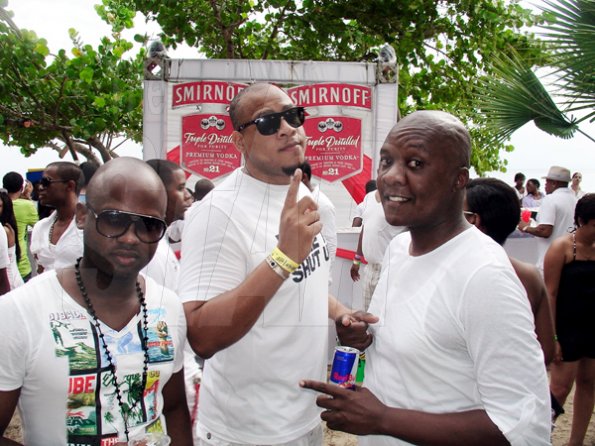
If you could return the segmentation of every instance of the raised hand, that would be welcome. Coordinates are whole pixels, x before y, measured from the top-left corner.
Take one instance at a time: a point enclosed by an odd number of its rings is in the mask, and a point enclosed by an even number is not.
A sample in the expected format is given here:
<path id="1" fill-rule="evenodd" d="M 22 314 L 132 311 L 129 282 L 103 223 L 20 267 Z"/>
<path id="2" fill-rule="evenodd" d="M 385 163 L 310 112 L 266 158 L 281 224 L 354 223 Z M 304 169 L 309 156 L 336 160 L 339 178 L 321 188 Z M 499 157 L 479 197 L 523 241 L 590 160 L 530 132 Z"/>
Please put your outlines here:
<path id="1" fill-rule="evenodd" d="M 300 265 L 310 252 L 314 237 L 321 231 L 322 225 L 318 211 L 318 206 L 310 196 L 306 196 L 298 201 L 297 198 L 302 176 L 302 171 L 298 168 L 292 177 L 286 197 L 280 220 L 279 239 L 278 248 L 292 260 Z"/>
<path id="2" fill-rule="evenodd" d="M 363 351 L 373 342 L 373 335 L 367 331 L 369 324 L 378 322 L 379 318 L 373 314 L 361 311 L 357 311 L 349 314 L 344 314 L 335 320 L 337 335 L 340 341 L 341 345 L 353 347 Z"/>

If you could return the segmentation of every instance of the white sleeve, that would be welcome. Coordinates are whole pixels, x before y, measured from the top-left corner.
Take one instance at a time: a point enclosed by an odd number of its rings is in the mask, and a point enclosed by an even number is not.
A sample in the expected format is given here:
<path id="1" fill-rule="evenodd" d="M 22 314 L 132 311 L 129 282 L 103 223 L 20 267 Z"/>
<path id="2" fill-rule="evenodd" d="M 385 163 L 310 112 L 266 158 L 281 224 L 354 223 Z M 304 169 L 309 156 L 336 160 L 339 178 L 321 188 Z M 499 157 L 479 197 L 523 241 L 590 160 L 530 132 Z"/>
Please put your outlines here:
<path id="1" fill-rule="evenodd" d="M 550 425 L 550 406 L 548 384 L 543 355 L 535 335 L 532 315 L 527 297 L 513 272 L 503 267 L 489 266 L 479 270 L 469 282 L 460 308 L 461 318 L 469 353 L 475 365 L 478 391 L 487 414 L 503 433 L 512 445 L 535 445 L 548 444 Z"/>
<path id="2" fill-rule="evenodd" d="M 546 197 L 539 208 L 537 215 L 537 220 L 538 224 L 554 225 L 556 220 L 556 213 L 555 204 L 554 200 L 550 197 Z"/>
<path id="3" fill-rule="evenodd" d="M 3 339 L 0 343 L 0 374 L 0 391 L 10 391 L 18 389 L 22 387 L 25 380 L 27 359 L 29 350 L 28 345 L 29 335 L 21 313 L 18 308 L 13 297 L 10 293 L 3 296 L 0 300 L 0 339 Z"/>
<path id="4" fill-rule="evenodd" d="M 187 325 L 185 317 L 185 313 L 180 302 L 179 308 L 177 324 L 176 325 L 177 342 L 175 351 L 174 370 L 174 374 L 180 371 L 184 365 L 186 340 L 187 338 Z"/>
<path id="5" fill-rule="evenodd" d="M 208 300 L 239 285 L 246 278 L 248 260 L 245 255 L 250 251 L 240 244 L 240 234 L 234 223 L 218 208 L 206 204 L 197 207 L 187 218 L 184 228 L 182 239 L 182 248 L 178 294 L 183 302 Z"/>

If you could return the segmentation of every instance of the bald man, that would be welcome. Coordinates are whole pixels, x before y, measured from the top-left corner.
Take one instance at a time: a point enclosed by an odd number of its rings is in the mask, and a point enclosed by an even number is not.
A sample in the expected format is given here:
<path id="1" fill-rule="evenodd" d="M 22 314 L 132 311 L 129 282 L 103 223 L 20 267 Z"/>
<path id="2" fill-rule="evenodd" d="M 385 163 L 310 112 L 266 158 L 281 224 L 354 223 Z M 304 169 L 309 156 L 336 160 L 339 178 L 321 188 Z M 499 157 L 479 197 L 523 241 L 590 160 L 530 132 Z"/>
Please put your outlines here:
<path id="1" fill-rule="evenodd" d="M 105 444 L 126 445 L 129 439 L 146 436 L 150 432 L 168 434 L 175 445 L 192 445 L 189 417 L 185 397 L 182 365 L 185 328 L 183 307 L 174 293 L 139 275 L 139 271 L 150 261 L 165 230 L 166 192 L 160 179 L 148 165 L 138 159 L 117 158 L 101 166 L 88 186 L 86 204 L 77 204 L 76 225 L 83 230 L 84 252 L 73 267 L 45 272 L 0 300 L 0 390 L 0 433 L 4 433 L 18 402 L 24 427 L 24 441 L 26 445 Z"/>
<path id="2" fill-rule="evenodd" d="M 369 311 L 381 319 L 370 327 L 375 340 L 367 351 L 366 375 L 363 387 L 354 392 L 320 382 L 304 381 L 301 386 L 325 392 L 316 402 L 326 410 L 321 415 L 330 428 L 362 435 L 358 443 L 363 446 L 420 444 L 429 445 L 546 445 L 550 443 L 549 395 L 543 355 L 534 333 L 533 317 L 522 287 L 502 247 L 467 222 L 463 213 L 463 203 L 469 175 L 470 137 L 462 123 L 450 114 L 437 111 L 421 111 L 409 115 L 394 126 L 381 147 L 378 186 L 387 221 L 394 225 L 407 227 L 410 231 L 396 237 L 387 248 L 380 280 L 373 296 Z"/>
<path id="3" fill-rule="evenodd" d="M 189 327 L 188 336 L 194 351 L 206 360 L 201 387 L 197 432 L 200 445 L 275 445 L 307 446 L 322 444 L 322 431 L 313 393 L 307 394 L 296 385 L 301 376 L 323 379 L 326 374 L 328 327 L 328 317 L 335 319 L 351 312 L 327 294 L 330 256 L 324 240 L 320 235 L 321 225 L 316 204 L 306 186 L 301 183 L 301 172 L 298 168 L 304 161 L 306 139 L 303 127 L 304 109 L 296 106 L 282 89 L 268 84 L 254 84 L 238 94 L 231 103 L 229 112 L 234 128 L 232 140 L 244 159 L 245 165 L 231 174 L 202 200 L 188 211 L 183 235 L 179 294 L 184 302 Z"/>

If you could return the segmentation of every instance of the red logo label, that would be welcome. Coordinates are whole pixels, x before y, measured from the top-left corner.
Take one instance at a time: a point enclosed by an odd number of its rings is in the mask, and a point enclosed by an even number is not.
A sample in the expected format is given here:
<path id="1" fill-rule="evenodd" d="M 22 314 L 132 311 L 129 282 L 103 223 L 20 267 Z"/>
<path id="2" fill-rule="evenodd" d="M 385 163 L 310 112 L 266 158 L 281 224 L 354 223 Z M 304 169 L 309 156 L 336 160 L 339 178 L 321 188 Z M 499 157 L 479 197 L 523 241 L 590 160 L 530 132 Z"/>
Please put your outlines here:
<path id="1" fill-rule="evenodd" d="M 372 105 L 372 91 L 370 87 L 351 84 L 329 83 L 323 83 L 294 87 L 287 90 L 287 93 L 294 103 L 306 107 L 336 105 L 358 107 L 358 108 L 371 109 Z"/>
<path id="2" fill-rule="evenodd" d="M 201 176 L 212 179 L 226 175 L 241 166 L 241 156 L 233 144 L 231 136 L 233 132 L 230 117 L 226 114 L 196 114 L 182 117 L 182 126 L 181 163 L 183 167 Z"/>
<path id="3" fill-rule="evenodd" d="M 306 156 L 311 165 L 313 174 L 327 181 L 332 182 L 346 179 L 362 171 L 361 119 L 342 116 L 326 116 L 324 117 L 309 117 L 303 125 L 308 138 Z"/>

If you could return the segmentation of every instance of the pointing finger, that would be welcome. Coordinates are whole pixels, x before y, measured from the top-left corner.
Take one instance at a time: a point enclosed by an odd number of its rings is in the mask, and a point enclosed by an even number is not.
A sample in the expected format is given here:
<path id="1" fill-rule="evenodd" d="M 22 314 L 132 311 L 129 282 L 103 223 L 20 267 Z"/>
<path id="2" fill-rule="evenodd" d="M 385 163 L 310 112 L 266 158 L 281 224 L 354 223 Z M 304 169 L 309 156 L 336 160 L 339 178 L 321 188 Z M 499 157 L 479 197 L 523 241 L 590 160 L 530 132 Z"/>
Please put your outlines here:
<path id="1" fill-rule="evenodd" d="M 289 189 L 288 189 L 285 201 L 285 207 L 289 207 L 293 206 L 297 203 L 297 199 L 299 187 L 302 177 L 302 171 L 298 168 L 295 172 L 291 179 Z"/>

